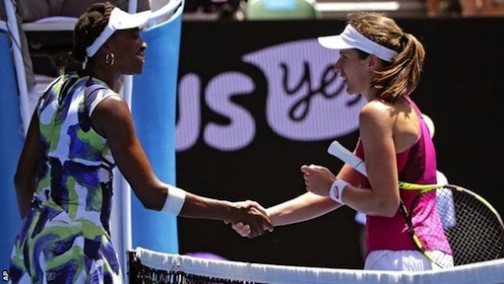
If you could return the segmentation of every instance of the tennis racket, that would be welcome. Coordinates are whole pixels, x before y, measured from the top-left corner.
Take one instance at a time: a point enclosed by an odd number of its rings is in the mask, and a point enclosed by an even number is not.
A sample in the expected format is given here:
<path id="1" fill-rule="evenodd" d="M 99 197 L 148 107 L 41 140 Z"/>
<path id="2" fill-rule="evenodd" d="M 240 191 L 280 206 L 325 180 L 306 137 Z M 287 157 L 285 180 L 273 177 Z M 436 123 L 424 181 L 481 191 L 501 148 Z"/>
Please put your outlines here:
<path id="1" fill-rule="evenodd" d="M 453 265 L 462 265 L 496 259 L 502 256 L 504 241 L 504 225 L 500 216 L 490 203 L 479 195 L 465 188 L 455 185 L 423 185 L 399 182 L 399 189 L 404 190 L 413 190 L 418 191 L 408 209 L 401 200 L 400 210 L 405 218 L 409 231 L 416 246 L 430 261 L 440 267 L 451 267 L 451 259 L 448 264 L 443 254 L 426 250 L 421 240 L 417 235 L 413 223 L 413 212 L 417 204 L 430 193 L 435 192 L 437 199 L 436 206 L 442 222 L 435 232 L 444 233 L 451 247 L 453 255 Z M 345 148 L 337 141 L 333 141 L 329 147 L 328 152 L 351 166 L 363 175 L 367 176 L 364 161 Z"/>

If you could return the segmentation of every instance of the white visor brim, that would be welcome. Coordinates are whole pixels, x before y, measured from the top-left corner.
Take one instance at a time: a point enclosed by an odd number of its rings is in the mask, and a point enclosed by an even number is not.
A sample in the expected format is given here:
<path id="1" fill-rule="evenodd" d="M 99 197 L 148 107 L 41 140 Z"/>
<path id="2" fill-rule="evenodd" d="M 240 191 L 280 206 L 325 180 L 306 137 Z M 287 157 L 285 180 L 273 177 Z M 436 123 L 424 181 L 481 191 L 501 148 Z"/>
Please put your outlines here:
<path id="1" fill-rule="evenodd" d="M 370 54 L 374 54 L 379 58 L 386 61 L 391 62 L 398 52 L 383 46 L 369 39 L 361 34 L 350 25 L 347 25 L 344 31 L 339 35 L 320 37 L 318 39 L 319 44 L 326 48 L 333 49 L 348 49 L 353 48 L 361 50 Z"/>
<path id="2" fill-rule="evenodd" d="M 107 25 L 100 35 L 96 39 L 90 46 L 86 48 L 86 53 L 88 57 L 92 57 L 98 50 L 115 31 L 120 30 L 124 30 L 136 28 L 140 29 L 144 28 L 148 21 L 152 12 L 149 10 L 134 14 L 127 13 L 116 7 L 112 11 Z"/>

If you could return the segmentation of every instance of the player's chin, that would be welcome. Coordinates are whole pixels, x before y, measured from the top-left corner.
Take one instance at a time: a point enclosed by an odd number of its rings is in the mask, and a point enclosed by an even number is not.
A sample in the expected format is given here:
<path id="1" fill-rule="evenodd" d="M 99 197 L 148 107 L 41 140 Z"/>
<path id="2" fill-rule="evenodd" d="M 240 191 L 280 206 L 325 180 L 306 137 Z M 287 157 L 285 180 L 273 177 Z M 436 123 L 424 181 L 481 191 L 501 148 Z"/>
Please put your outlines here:
<path id="1" fill-rule="evenodd" d="M 130 75 L 141 74 L 143 71 L 143 64 L 138 64 L 134 66 L 127 71 L 129 72 L 126 72 L 126 75 Z"/>
<path id="2" fill-rule="evenodd" d="M 138 60 L 135 60 L 131 67 L 131 74 L 138 74 L 142 73 L 144 65 L 144 57 L 142 56 L 137 56 L 136 59 Z"/>

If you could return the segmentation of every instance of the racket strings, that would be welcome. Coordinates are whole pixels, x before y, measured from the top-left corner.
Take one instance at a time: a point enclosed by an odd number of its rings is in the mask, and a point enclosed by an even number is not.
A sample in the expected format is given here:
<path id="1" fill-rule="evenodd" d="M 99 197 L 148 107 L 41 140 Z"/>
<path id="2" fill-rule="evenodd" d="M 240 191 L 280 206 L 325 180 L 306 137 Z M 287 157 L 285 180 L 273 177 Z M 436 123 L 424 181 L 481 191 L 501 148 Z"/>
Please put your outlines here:
<path id="1" fill-rule="evenodd" d="M 503 247 L 503 233 L 502 223 L 499 216 L 488 205 L 481 201 L 474 195 L 464 190 L 452 190 L 454 209 L 452 224 L 455 224 L 450 228 L 446 228 L 445 234 L 448 239 L 453 252 L 454 264 L 459 265 L 484 261 L 499 258 Z"/>
<path id="2" fill-rule="evenodd" d="M 419 212 L 412 211 L 423 198 L 432 198 L 432 196 L 428 197 L 428 192 L 418 194 L 409 205 L 407 210 L 402 201 L 400 209 L 406 219 L 410 233 L 418 249 L 432 262 L 441 267 L 448 267 L 485 261 L 499 258 L 502 254 L 504 233 L 503 225 L 499 215 L 488 203 L 475 194 L 465 189 L 458 187 L 448 185 L 430 193 L 436 193 L 436 207 L 440 221 L 438 226 L 430 230 L 431 234 L 436 235 L 445 235 L 452 250 L 453 263 L 451 257 L 448 262 L 445 254 L 434 251 L 427 250 L 422 243 L 421 239 L 417 237 L 412 214 L 415 215 Z"/>

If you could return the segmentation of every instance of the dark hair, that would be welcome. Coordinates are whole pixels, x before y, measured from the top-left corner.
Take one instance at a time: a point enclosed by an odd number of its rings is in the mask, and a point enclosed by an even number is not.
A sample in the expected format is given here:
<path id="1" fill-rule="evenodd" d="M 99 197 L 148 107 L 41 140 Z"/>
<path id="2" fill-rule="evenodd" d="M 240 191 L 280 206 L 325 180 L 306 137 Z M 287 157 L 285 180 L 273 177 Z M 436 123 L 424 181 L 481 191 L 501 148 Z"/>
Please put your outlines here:
<path id="1" fill-rule="evenodd" d="M 84 62 L 87 56 L 86 53 L 86 48 L 92 44 L 105 28 L 108 23 L 111 13 L 115 6 L 108 2 L 94 3 L 87 11 L 80 16 L 75 26 L 73 36 L 73 47 L 71 52 L 73 59 L 79 62 Z"/>
<path id="2" fill-rule="evenodd" d="M 360 33 L 369 39 L 398 53 L 391 62 L 382 61 L 383 65 L 383 69 L 376 72 L 376 76 L 371 83 L 373 87 L 377 90 L 377 96 L 386 101 L 394 101 L 398 98 L 410 94 L 414 91 L 418 84 L 423 66 L 425 55 L 425 51 L 422 45 L 413 35 L 406 33 L 398 26 L 394 20 L 379 13 L 360 12 L 349 15 L 348 23 Z"/>

